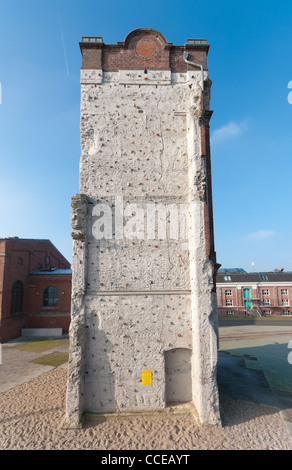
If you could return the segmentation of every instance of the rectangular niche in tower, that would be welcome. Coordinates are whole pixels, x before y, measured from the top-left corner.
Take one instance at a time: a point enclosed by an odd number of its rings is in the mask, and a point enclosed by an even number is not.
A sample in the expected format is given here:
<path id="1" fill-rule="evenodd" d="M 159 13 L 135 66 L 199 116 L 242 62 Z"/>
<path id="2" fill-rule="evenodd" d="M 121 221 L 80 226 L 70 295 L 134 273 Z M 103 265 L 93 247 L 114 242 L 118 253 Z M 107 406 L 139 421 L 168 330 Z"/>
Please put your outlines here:
<path id="1" fill-rule="evenodd" d="M 82 56 L 81 79 L 81 132 L 80 193 L 72 197 L 71 212 L 73 247 L 72 299 L 66 421 L 68 427 L 79 427 L 84 412 L 100 413 L 133 412 L 165 409 L 172 398 L 191 402 L 203 424 L 220 424 L 217 382 L 216 378 L 218 333 L 215 284 L 217 267 L 214 245 L 209 136 L 209 121 L 212 113 L 209 108 L 211 82 L 208 77 L 207 56 L 209 46 L 206 40 L 187 40 L 185 46 L 175 46 L 167 41 L 161 33 L 152 29 L 142 28 L 130 32 L 124 42 L 107 46 L 101 38 L 83 37 L 80 45 Z"/>

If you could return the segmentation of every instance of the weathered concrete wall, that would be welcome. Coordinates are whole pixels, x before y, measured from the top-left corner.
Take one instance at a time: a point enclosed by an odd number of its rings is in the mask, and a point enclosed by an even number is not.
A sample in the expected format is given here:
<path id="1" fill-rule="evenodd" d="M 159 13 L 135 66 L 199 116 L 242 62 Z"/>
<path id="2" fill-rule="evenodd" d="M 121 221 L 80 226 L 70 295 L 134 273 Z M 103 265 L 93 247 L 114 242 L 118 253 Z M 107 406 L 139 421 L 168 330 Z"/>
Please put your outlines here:
<path id="1" fill-rule="evenodd" d="M 72 198 L 72 222 L 74 246 L 72 301 L 71 341 L 67 403 L 67 424 L 76 427 L 84 410 L 95 412 L 161 410 L 167 406 L 167 372 L 165 357 L 168 351 L 191 350 L 192 359 L 186 367 L 191 375 L 182 379 L 180 397 L 178 383 L 175 388 L 175 399 L 180 402 L 191 396 L 202 422 L 210 424 L 220 423 L 216 377 L 217 347 L 216 304 L 213 291 L 214 263 L 209 259 L 206 237 L 206 166 L 201 144 L 201 73 L 193 70 L 182 73 L 173 73 L 169 70 L 145 70 L 126 69 L 110 72 L 81 69 L 81 129 L 80 194 Z M 151 373 L 150 383 L 142 381 L 146 370 Z"/>

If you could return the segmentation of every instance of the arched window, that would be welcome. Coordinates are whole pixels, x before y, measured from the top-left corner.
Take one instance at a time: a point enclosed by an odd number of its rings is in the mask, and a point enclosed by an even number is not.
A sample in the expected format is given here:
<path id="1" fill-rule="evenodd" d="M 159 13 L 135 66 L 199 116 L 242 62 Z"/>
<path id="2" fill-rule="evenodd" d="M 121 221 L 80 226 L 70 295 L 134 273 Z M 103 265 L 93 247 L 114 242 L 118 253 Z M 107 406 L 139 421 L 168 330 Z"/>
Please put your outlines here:
<path id="1" fill-rule="evenodd" d="M 45 307 L 57 307 L 58 305 L 58 290 L 56 287 L 50 286 L 44 290 L 43 305 Z"/>
<path id="2" fill-rule="evenodd" d="M 19 313 L 23 311 L 23 285 L 21 281 L 17 281 L 13 284 L 11 294 L 11 312 L 12 314 L 17 313 Z"/>

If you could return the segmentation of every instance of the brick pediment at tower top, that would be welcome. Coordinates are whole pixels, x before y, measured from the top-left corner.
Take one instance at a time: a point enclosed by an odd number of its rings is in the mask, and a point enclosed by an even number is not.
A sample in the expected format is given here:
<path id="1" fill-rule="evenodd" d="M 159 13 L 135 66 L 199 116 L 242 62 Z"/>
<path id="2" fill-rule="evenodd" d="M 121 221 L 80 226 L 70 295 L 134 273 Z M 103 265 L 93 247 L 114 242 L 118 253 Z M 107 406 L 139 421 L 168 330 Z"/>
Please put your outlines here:
<path id="1" fill-rule="evenodd" d="M 189 60 L 201 65 L 207 70 L 207 57 L 209 46 L 206 40 L 188 39 L 184 45 L 173 45 L 173 43 L 168 43 L 164 36 L 159 32 L 153 29 L 147 28 L 140 28 L 132 31 L 127 35 L 124 41 L 116 44 L 104 44 L 102 37 L 83 37 L 80 43 L 80 47 L 82 55 L 82 69 L 90 69 L 103 70 L 107 72 L 116 71 L 123 69 L 140 69 L 169 70 L 175 73 L 180 72 L 185 72 L 195 68 L 184 60 L 184 53 L 186 50 L 189 54 Z"/>

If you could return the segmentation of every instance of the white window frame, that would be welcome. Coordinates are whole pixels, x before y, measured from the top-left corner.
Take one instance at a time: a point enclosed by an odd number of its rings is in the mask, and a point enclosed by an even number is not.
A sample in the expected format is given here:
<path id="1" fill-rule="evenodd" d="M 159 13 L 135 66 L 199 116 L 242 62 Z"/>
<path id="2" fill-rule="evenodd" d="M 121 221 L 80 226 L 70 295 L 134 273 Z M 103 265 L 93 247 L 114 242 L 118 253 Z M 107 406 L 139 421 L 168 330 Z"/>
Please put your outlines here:
<path id="1" fill-rule="evenodd" d="M 270 299 L 263 299 L 263 305 L 270 305 Z"/>
<path id="2" fill-rule="evenodd" d="M 263 314 L 266 315 L 271 315 L 271 311 L 269 310 L 264 310 Z"/>
<path id="3" fill-rule="evenodd" d="M 288 295 L 288 289 L 281 289 L 281 295 Z"/>
<path id="4" fill-rule="evenodd" d="M 226 315 L 234 316 L 234 312 L 231 310 L 227 310 Z"/>
<path id="5" fill-rule="evenodd" d="M 225 291 L 225 296 L 232 296 L 232 290 L 230 289 L 226 290 Z"/>
<path id="6" fill-rule="evenodd" d="M 288 306 L 289 304 L 289 302 L 287 298 L 282 298 L 282 306 Z"/>
<path id="7" fill-rule="evenodd" d="M 262 292 L 263 297 L 264 296 L 269 295 L 269 289 L 263 289 Z"/>
<path id="8" fill-rule="evenodd" d="M 232 300 L 233 299 L 226 299 L 226 303 L 225 301 L 226 306 L 232 306 L 233 305 Z"/>
<path id="9" fill-rule="evenodd" d="M 284 310 L 282 314 L 285 315 L 290 316 L 291 314 L 290 310 Z"/>

